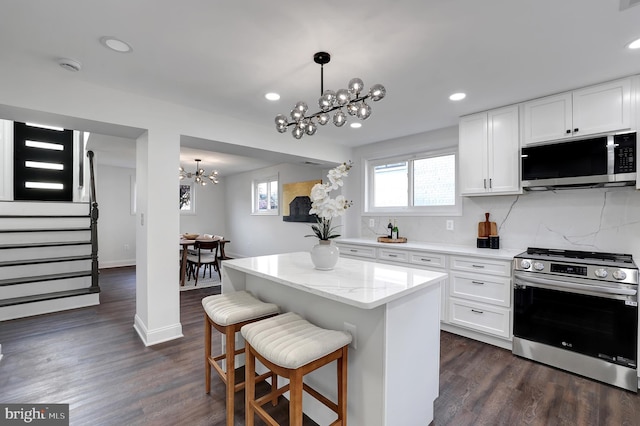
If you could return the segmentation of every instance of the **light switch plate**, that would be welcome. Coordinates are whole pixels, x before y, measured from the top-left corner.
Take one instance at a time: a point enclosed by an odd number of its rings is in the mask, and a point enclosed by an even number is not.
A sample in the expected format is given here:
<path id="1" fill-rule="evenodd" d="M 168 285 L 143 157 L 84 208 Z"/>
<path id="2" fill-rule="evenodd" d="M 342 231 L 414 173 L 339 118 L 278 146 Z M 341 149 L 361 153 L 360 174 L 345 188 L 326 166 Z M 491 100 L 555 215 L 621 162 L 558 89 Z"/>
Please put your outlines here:
<path id="1" fill-rule="evenodd" d="M 369 227 L 371 228 L 375 227 L 375 219 L 369 219 Z"/>
<path id="2" fill-rule="evenodd" d="M 452 231 L 454 230 L 454 224 L 453 220 L 447 220 L 446 223 L 446 229 Z"/>

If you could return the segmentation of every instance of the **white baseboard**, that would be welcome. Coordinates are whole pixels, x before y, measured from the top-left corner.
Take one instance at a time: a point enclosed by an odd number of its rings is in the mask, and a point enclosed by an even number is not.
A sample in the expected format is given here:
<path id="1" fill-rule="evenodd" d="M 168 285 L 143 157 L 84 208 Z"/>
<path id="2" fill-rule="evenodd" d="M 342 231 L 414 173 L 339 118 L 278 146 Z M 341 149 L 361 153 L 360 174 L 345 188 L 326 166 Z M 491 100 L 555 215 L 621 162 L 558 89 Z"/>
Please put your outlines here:
<path id="1" fill-rule="evenodd" d="M 512 349 L 512 341 L 501 338 L 488 335 L 484 333 L 477 332 L 460 327 L 450 324 L 442 323 L 441 321 L 440 326 L 441 330 L 445 331 L 475 340 L 479 341 L 509 350 L 510 352 Z"/>
<path id="2" fill-rule="evenodd" d="M 99 268 L 102 269 L 115 268 L 119 267 L 134 266 L 136 265 L 136 260 L 134 259 L 125 259 L 125 260 L 103 261 L 99 261 Z"/>
<path id="3" fill-rule="evenodd" d="M 145 346 L 150 346 L 172 340 L 184 337 L 182 331 L 182 327 L 180 323 L 175 324 L 165 327 L 152 330 L 148 330 L 141 318 L 136 313 L 134 320 L 134 328 L 143 342 Z"/>

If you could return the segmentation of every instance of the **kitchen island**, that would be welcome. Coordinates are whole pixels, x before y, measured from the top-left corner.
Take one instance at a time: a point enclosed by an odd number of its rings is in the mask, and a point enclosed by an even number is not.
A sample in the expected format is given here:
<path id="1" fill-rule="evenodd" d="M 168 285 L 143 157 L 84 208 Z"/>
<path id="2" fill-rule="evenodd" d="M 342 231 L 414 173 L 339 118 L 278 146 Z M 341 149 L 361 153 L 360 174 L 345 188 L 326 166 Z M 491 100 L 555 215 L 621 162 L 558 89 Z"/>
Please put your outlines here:
<path id="1" fill-rule="evenodd" d="M 333 271 L 314 270 L 309 253 L 288 253 L 223 261 L 222 293 L 246 289 L 262 300 L 278 304 L 283 312 L 295 312 L 320 327 L 349 331 L 356 335 L 349 350 L 348 375 L 348 425 L 355 426 L 430 424 L 433 419 L 433 403 L 438 394 L 439 385 L 440 315 L 440 282 L 448 278 L 446 273 L 344 258 L 340 259 Z M 335 382 L 336 376 L 334 363 L 305 376 L 305 381 L 335 401 L 336 395 Z M 305 393 L 304 412 L 319 424 L 327 424 L 334 420 L 334 414 Z"/>

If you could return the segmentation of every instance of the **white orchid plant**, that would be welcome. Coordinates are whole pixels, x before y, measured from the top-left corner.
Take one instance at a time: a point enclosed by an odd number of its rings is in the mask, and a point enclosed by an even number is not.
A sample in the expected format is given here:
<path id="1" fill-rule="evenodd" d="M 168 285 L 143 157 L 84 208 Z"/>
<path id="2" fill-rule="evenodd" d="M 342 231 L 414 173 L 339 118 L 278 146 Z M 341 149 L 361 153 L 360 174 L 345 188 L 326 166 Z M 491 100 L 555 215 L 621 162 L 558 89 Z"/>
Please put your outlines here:
<path id="1" fill-rule="evenodd" d="M 343 178 L 348 176 L 348 172 L 352 167 L 353 163 L 349 161 L 338 166 L 328 172 L 327 177 L 329 182 L 315 184 L 311 189 L 310 198 L 312 202 L 312 207 L 308 213 L 317 215 L 317 224 L 310 226 L 315 234 L 306 235 L 306 237 L 316 237 L 320 240 L 327 241 L 341 235 L 334 233 L 336 228 L 332 226 L 332 219 L 343 215 L 348 207 L 352 206 L 352 201 L 348 201 L 343 195 L 339 195 L 332 199 L 328 194 L 333 190 L 338 189 L 344 185 Z"/>

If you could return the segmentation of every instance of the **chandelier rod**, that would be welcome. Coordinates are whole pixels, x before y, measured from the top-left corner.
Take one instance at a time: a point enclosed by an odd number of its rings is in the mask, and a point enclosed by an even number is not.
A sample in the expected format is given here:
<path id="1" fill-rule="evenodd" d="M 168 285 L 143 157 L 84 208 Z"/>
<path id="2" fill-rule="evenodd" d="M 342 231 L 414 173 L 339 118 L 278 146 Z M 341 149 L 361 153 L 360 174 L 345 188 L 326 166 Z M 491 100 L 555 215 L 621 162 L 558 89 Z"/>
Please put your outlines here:
<path id="1" fill-rule="evenodd" d="M 323 86 L 324 79 L 323 68 L 324 70 L 324 65 L 330 62 L 331 56 L 329 53 L 325 52 L 318 52 L 314 54 L 314 62 L 320 65 L 321 67 L 321 74 L 320 72 L 321 80 L 321 86 L 320 95 L 322 96 L 324 93 L 324 84 Z"/>

